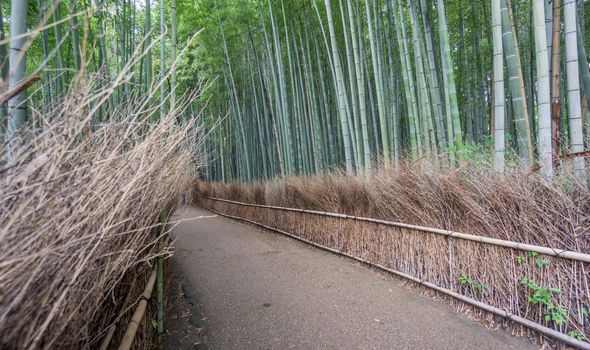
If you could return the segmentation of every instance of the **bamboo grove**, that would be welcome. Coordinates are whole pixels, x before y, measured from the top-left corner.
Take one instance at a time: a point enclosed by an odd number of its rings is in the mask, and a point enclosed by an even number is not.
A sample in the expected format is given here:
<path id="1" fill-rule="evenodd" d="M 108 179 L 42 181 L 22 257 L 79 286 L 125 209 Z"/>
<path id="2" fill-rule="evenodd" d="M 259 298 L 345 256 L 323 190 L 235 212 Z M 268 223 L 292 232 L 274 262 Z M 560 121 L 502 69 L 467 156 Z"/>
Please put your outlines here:
<path id="1" fill-rule="evenodd" d="M 1 82 L 3 94 L 15 91 L 22 92 L 8 99 L 3 98 L 0 108 L 0 132 L 9 143 L 25 125 L 41 125 L 43 120 L 31 120 L 34 111 L 47 111 L 66 97 L 71 90 L 77 88 L 76 82 L 83 75 L 93 77 L 96 91 L 101 91 L 108 84 L 117 83 L 116 91 L 109 96 L 108 104 L 102 106 L 93 123 L 95 129 L 108 120 L 114 111 L 138 97 L 149 95 L 151 101 L 149 106 L 150 120 L 157 121 L 166 111 L 175 109 L 176 95 L 180 96 L 191 88 L 191 84 L 181 84 L 177 82 L 178 58 L 177 10 L 176 0 L 158 1 L 146 0 L 12 0 L 2 2 L 0 8 L 0 58 L 2 78 Z M 183 37 L 184 43 L 195 33 Z"/>
<path id="2" fill-rule="evenodd" d="M 240 179 L 246 181 L 292 175 L 309 175 L 339 169 L 366 174 L 377 168 L 395 167 L 402 162 L 423 159 L 443 167 L 453 166 L 487 154 L 500 172 L 508 166 L 519 166 L 549 178 L 566 164 L 582 179 L 585 175 L 584 154 L 588 124 L 588 101 L 590 97 L 590 79 L 586 51 L 589 43 L 583 34 L 589 25 L 586 1 L 564 0 L 488 0 L 484 1 L 466 0 L 244 0 L 202 1 L 196 4 L 201 14 L 198 21 L 208 33 L 201 42 L 200 58 L 215 64 L 210 73 L 218 76 L 207 105 L 211 128 L 207 149 L 213 155 L 204 175 L 215 180 Z"/>

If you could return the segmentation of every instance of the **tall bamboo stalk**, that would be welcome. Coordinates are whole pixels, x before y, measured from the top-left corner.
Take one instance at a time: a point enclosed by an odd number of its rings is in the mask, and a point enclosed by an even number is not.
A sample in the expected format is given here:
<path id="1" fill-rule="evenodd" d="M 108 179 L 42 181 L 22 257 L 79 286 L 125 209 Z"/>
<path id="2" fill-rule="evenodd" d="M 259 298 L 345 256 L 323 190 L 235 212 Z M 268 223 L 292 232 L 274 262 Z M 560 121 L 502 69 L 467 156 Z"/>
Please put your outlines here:
<path id="1" fill-rule="evenodd" d="M 529 117 L 526 96 L 524 88 L 524 80 L 521 67 L 520 53 L 510 4 L 508 0 L 501 0 L 501 10 L 503 34 L 503 48 L 507 66 L 509 86 L 512 99 L 512 105 L 514 113 L 514 121 L 516 126 L 518 150 L 521 159 L 526 167 L 530 167 L 533 162 L 533 150 L 530 129 Z"/>
<path id="2" fill-rule="evenodd" d="M 445 9 L 443 0 L 437 0 L 438 19 L 442 61 L 445 92 L 445 97 L 447 108 L 447 132 L 449 143 L 453 143 L 454 147 L 451 151 L 451 158 L 454 152 L 462 147 L 462 132 L 460 120 L 455 81 L 454 69 L 449 41 L 449 35 Z"/>
<path id="3" fill-rule="evenodd" d="M 535 40 L 536 56 L 537 84 L 538 118 L 538 139 L 539 159 L 541 168 L 541 172 L 546 179 L 551 179 L 553 175 L 552 159 L 551 132 L 551 115 L 550 96 L 549 73 L 549 68 L 547 48 L 547 37 L 545 25 L 544 0 L 533 0 L 533 13 Z"/>
<path id="4" fill-rule="evenodd" d="M 331 2 L 330 0 L 324 0 L 327 15 L 329 32 L 332 51 L 333 67 L 336 77 L 336 89 L 338 97 L 338 106 L 345 157 L 346 172 L 350 172 L 353 170 L 349 131 L 348 118 L 349 113 L 347 112 L 345 97 L 346 94 L 342 69 L 340 61 L 336 36 L 332 15 Z"/>
<path id="5" fill-rule="evenodd" d="M 359 50 L 357 27 L 354 19 L 355 17 L 355 10 L 352 4 L 352 0 L 347 0 L 348 13 L 349 17 L 349 26 L 351 31 L 352 43 L 352 47 L 354 59 L 354 81 L 356 84 L 358 95 L 360 114 L 360 120 L 363 144 L 363 149 L 364 153 L 363 157 L 364 161 L 364 168 L 367 174 L 370 174 L 371 164 L 371 157 L 368 132 L 365 92 L 365 77 L 362 70 L 361 56 Z M 352 77 L 349 79 L 353 80 Z"/>
<path id="6" fill-rule="evenodd" d="M 371 53 L 371 57 L 373 65 L 374 82 L 375 86 L 377 101 L 378 114 L 381 136 L 382 153 L 385 167 L 389 166 L 390 160 L 390 154 L 389 143 L 387 135 L 387 125 L 385 111 L 384 101 L 383 84 L 380 67 L 378 62 L 379 58 L 376 43 L 377 39 L 374 30 L 374 20 L 373 22 L 369 1 L 365 1 L 367 21 Z"/>
<path id="7" fill-rule="evenodd" d="M 177 7 L 176 0 L 171 0 L 171 60 L 172 64 L 176 65 L 177 55 L 177 21 L 176 17 L 177 13 Z M 176 100 L 177 77 L 176 68 L 171 71 L 170 83 L 171 87 L 170 108 L 173 112 L 175 110 Z"/>
<path id="8" fill-rule="evenodd" d="M 73 55 L 74 61 L 74 67 L 76 71 L 80 71 L 81 66 L 80 39 L 79 38 L 78 21 L 76 13 L 77 13 L 77 7 L 76 0 L 69 0 L 69 4 L 71 16 L 71 20 L 72 44 Z"/>
<path id="9" fill-rule="evenodd" d="M 571 148 L 572 152 L 580 152 L 584 150 L 583 124 L 582 122 L 579 75 L 577 39 L 577 15 L 576 4 L 574 0 L 564 0 L 563 6 L 564 10 L 565 37 L 567 81 L 569 130 Z M 584 179 L 586 175 L 585 163 L 584 158 L 577 157 L 573 159 L 574 167 L 574 176 L 579 179 Z"/>
<path id="10" fill-rule="evenodd" d="M 17 87 L 25 77 L 26 69 L 26 53 L 23 49 L 27 39 L 24 35 L 27 31 L 27 2 L 20 0 L 11 0 L 10 34 L 9 53 L 9 74 L 8 89 L 11 90 Z M 9 142 L 12 142 L 17 132 L 23 125 L 27 121 L 27 117 L 25 101 L 26 97 L 24 92 L 21 92 L 8 101 L 8 106 L 7 110 L 8 116 L 8 120 L 6 138 Z"/>
<path id="11" fill-rule="evenodd" d="M 491 8 L 492 18 L 493 50 L 493 70 L 494 92 L 494 131 L 495 153 L 494 162 L 496 171 L 503 173 L 505 169 L 505 133 L 504 129 L 505 117 L 504 102 L 505 104 L 504 88 L 503 43 L 502 36 L 501 13 L 501 0 L 492 0 Z"/>

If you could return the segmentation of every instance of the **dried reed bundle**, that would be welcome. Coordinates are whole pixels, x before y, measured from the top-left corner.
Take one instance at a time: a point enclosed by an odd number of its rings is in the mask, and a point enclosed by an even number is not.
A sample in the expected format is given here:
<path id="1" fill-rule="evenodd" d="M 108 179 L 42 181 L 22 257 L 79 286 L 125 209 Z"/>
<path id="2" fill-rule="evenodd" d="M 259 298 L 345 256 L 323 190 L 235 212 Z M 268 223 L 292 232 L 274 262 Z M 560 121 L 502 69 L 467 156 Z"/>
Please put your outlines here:
<path id="1" fill-rule="evenodd" d="M 223 213 L 244 218 L 295 234 L 310 241 L 342 251 L 449 289 L 579 338 L 590 338 L 590 264 L 557 258 L 412 230 L 342 219 L 268 209 L 248 207 L 205 199 L 214 197 L 252 203 L 341 213 L 446 229 L 503 239 L 588 253 L 590 249 L 590 191 L 587 185 L 571 181 L 565 173 L 555 184 L 515 171 L 503 175 L 473 167 L 441 172 L 428 167 L 413 165 L 394 171 L 384 171 L 374 174 L 369 178 L 345 174 L 306 178 L 290 178 L 268 183 L 197 183 L 197 196 L 203 205 Z M 498 322 L 497 318 L 456 303 L 476 317 L 484 319 L 491 324 Z M 513 332 L 525 335 L 529 331 L 511 324 Z M 548 297 L 541 301 L 544 292 Z"/>
<path id="2" fill-rule="evenodd" d="M 179 124 L 176 117 L 191 101 L 192 96 L 156 123 L 147 123 L 149 115 L 159 109 L 149 103 L 150 94 L 142 98 L 137 97 L 115 108 L 108 108 L 110 97 L 117 85 L 102 90 L 96 88 L 96 76 L 78 84 L 64 101 L 54 103 L 49 112 L 35 112 L 34 119 L 39 129 L 22 131 L 20 140 L 1 146 L 2 160 L 0 164 L 0 327 L 0 348 L 93 348 L 102 341 L 97 335 L 105 329 L 97 327 L 112 318 L 113 314 L 105 314 L 105 301 L 114 291 L 127 271 L 151 261 L 156 254 L 158 216 L 164 205 L 189 189 L 202 158 L 194 154 L 200 147 L 200 132 L 191 118 L 184 126 Z M 109 121 L 93 125 L 99 110 Z"/>

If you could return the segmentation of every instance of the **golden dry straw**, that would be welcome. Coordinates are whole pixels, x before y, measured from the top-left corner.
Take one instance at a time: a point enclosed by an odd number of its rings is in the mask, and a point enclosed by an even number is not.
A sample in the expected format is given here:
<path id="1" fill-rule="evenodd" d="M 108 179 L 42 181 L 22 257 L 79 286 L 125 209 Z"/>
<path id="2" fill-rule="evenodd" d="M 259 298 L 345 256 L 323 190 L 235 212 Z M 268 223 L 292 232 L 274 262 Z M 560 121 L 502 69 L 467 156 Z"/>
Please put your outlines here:
<path id="1" fill-rule="evenodd" d="M 191 101 L 190 97 L 156 123 L 147 122 L 149 115 L 158 112 L 158 106 L 148 101 L 151 96 L 136 97 L 116 107 L 109 107 L 108 102 L 117 84 L 98 90 L 96 76 L 77 83 L 75 89 L 62 101 L 55 101 L 49 110 L 42 112 L 33 110 L 32 127 L 21 132 L 18 140 L 2 145 L 0 169 L 0 328 L 0 348 L 96 348 L 110 329 L 110 321 L 123 310 L 113 310 L 112 305 L 119 305 L 114 294 L 126 272 L 152 262 L 156 254 L 158 216 L 164 205 L 189 189 L 201 160 L 199 154 L 201 136 L 192 119 L 181 125 L 176 118 Z M 97 125 L 96 119 L 99 109 L 106 120 Z"/>

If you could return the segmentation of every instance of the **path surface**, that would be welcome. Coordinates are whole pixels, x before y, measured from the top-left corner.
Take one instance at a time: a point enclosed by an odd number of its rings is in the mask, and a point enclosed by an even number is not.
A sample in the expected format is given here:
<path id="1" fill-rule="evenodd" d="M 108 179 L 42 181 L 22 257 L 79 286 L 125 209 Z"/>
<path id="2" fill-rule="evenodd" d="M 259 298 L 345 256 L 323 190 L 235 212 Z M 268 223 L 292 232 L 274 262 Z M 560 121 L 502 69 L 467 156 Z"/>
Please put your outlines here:
<path id="1" fill-rule="evenodd" d="M 533 344 L 502 331 L 488 329 L 467 319 L 442 302 L 420 295 L 417 291 L 403 287 L 400 281 L 335 255 L 278 234 L 266 232 L 220 217 L 210 217 L 183 222 L 174 229 L 175 251 L 171 264 L 182 277 L 201 304 L 200 310 L 206 317 L 208 349 L 535 349 Z M 183 207 L 176 214 L 176 218 L 186 219 L 214 214 L 196 207 Z M 170 337 L 178 336 L 173 329 Z"/>

